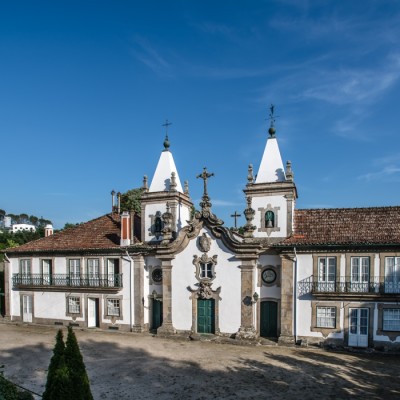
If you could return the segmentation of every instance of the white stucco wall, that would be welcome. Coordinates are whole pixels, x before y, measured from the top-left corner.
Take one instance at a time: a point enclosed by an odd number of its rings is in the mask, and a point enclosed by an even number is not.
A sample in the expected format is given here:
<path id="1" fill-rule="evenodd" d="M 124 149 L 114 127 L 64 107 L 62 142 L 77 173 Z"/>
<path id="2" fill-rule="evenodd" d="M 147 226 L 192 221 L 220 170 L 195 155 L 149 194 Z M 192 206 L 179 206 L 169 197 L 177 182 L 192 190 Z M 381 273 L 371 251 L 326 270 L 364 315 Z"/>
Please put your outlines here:
<path id="1" fill-rule="evenodd" d="M 218 261 L 215 270 L 216 276 L 212 285 L 213 290 L 221 287 L 219 307 L 219 328 L 222 333 L 232 333 L 236 332 L 240 326 L 240 303 L 241 273 L 239 268 L 240 262 L 234 259 L 232 255 L 219 239 L 211 241 L 211 247 L 208 253 L 209 257 L 216 255 L 218 256 Z M 193 256 L 196 255 L 200 257 L 202 254 L 201 250 L 197 247 L 197 238 L 192 240 L 183 252 L 177 255 L 172 262 L 173 266 L 172 271 L 172 306 L 173 310 L 172 317 L 174 327 L 179 330 L 192 330 L 192 305 L 191 294 L 187 288 L 189 285 L 193 290 L 198 287 L 194 285 L 198 282 L 195 276 L 196 268 L 193 264 Z M 201 229 L 200 235 L 205 233 L 210 237 L 210 232 L 206 229 Z"/>

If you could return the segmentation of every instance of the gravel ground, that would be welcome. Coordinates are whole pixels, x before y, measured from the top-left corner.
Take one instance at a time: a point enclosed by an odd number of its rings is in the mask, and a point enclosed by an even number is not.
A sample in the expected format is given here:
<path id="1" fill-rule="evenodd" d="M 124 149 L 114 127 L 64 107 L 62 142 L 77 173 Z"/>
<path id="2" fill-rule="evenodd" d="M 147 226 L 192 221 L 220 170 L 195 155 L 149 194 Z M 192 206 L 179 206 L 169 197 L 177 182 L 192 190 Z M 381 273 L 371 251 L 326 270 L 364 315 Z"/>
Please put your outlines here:
<path id="1" fill-rule="evenodd" d="M 275 346 L 242 346 L 181 339 L 167 339 L 144 334 L 128 334 L 77 329 L 76 333 L 91 383 L 91 388 L 95 399 L 253 399 L 345 399 L 352 398 L 375 399 L 400 399 L 400 356 L 392 354 L 370 353 L 341 353 L 309 348 L 294 348 Z M 0 364 L 4 364 L 4 375 L 14 382 L 40 394 L 44 389 L 46 374 L 55 341 L 56 329 L 52 327 L 0 324 Z"/>

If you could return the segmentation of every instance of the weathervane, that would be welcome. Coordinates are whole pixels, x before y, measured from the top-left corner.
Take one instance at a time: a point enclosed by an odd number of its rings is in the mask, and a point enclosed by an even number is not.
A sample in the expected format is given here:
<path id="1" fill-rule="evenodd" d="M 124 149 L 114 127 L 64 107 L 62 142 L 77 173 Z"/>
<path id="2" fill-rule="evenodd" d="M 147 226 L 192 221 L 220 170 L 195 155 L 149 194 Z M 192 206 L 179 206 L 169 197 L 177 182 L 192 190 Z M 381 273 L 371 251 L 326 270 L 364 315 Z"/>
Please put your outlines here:
<path id="1" fill-rule="evenodd" d="M 168 127 L 173 124 L 167 120 L 169 119 L 166 119 L 165 123 L 161 125 L 164 126 L 166 130 L 166 134 L 164 142 L 164 146 L 165 150 L 168 150 L 170 146 L 168 135 Z"/>
<path id="2" fill-rule="evenodd" d="M 275 123 L 276 118 L 279 118 L 279 116 L 274 116 L 274 111 L 275 107 L 272 103 L 269 109 L 270 111 L 268 120 L 269 118 L 270 122 L 270 127 L 268 131 L 271 137 L 275 137 L 275 134 L 276 130 L 274 125 Z"/>

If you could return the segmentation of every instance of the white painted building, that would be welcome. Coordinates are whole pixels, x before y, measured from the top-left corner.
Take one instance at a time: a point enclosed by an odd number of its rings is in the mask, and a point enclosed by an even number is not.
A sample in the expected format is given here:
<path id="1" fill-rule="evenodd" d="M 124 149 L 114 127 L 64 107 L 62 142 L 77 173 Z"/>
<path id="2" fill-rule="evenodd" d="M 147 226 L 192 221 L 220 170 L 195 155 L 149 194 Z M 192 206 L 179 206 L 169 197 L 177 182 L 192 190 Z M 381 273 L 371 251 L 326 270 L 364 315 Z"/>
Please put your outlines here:
<path id="1" fill-rule="evenodd" d="M 13 224 L 12 227 L 12 232 L 14 233 L 23 231 L 27 231 L 34 232 L 36 231 L 36 227 L 34 225 L 28 224 Z"/>
<path id="2" fill-rule="evenodd" d="M 167 139 L 149 187 L 145 176 L 141 201 L 141 214 L 113 212 L 81 225 L 53 235 L 49 228 L 47 237 L 6 251 L 6 319 L 44 324 L 71 325 L 140 332 L 150 330 L 163 334 L 213 334 L 253 340 L 263 337 L 276 340 L 280 343 L 328 342 L 346 346 L 396 347 L 400 342 L 400 207 L 388 207 L 357 209 L 322 209 L 298 210 L 295 206 L 297 193 L 290 162 L 283 164 L 274 127 L 271 127 L 257 175 L 253 177 L 253 167 L 249 166 L 247 182 L 243 184 L 247 206 L 244 211 L 246 222 L 242 233 L 226 228 L 213 212 L 206 181 L 212 176 L 205 170 L 199 176 L 204 179 L 204 191 L 199 211 L 192 214 L 193 205 L 189 196 L 186 181 L 183 187 Z"/>

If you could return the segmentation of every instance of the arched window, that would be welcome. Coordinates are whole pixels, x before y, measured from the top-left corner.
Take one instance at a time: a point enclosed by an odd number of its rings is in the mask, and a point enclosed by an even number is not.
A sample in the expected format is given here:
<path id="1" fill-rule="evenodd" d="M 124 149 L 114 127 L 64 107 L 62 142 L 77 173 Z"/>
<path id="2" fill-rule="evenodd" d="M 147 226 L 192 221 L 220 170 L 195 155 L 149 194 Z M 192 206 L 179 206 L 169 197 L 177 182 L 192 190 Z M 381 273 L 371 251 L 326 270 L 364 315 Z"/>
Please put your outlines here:
<path id="1" fill-rule="evenodd" d="M 275 226 L 275 215 L 273 211 L 269 210 L 267 210 L 265 214 L 265 227 L 268 228 L 274 228 Z"/>

